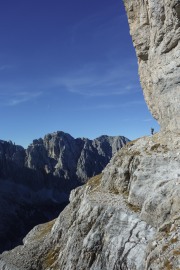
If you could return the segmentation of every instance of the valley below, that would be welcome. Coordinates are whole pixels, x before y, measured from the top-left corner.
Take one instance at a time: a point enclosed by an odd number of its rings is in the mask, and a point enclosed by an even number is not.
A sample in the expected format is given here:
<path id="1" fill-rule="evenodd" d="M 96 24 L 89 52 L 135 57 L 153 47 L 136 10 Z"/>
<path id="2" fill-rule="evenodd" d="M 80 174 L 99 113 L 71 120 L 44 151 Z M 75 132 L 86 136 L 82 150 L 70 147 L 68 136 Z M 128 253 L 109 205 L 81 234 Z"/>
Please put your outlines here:
<path id="1" fill-rule="evenodd" d="M 179 79 L 180 69 L 179 61 L 180 57 L 180 0 L 166 0 L 162 1 L 152 0 L 124 0 L 131 34 L 137 57 L 139 69 L 139 74 L 145 100 L 151 113 L 160 125 L 160 132 L 131 141 L 124 137 L 114 137 L 102 136 L 94 140 L 72 138 L 69 134 L 58 132 L 46 135 L 43 139 L 34 140 L 32 144 L 25 150 L 21 147 L 1 141 L 0 146 L 1 178 L 0 183 L 2 196 L 1 225 L 0 231 L 2 239 L 8 239 L 10 234 L 13 243 L 13 227 L 24 227 L 27 219 L 36 219 L 37 215 L 43 222 L 45 214 L 48 222 L 35 226 L 14 249 L 3 252 L 0 256 L 0 269 L 5 270 L 180 270 L 180 105 L 180 83 Z M 4 250 L 12 248 L 13 244 L 3 241 Z M 18 199 L 14 197 L 14 188 L 18 195 Z M 20 226 L 22 217 L 28 215 Z M 69 205 L 62 209 L 69 199 Z"/>
<path id="2" fill-rule="evenodd" d="M 96 139 L 94 141 L 83 138 L 75 139 L 67 133 L 61 132 L 56 132 L 51 134 L 46 135 L 44 139 L 34 140 L 32 144 L 25 150 L 23 147 L 15 145 L 12 142 L 0 141 L 0 211 L 1 215 L 0 230 L 0 252 L 11 249 L 20 244 L 22 244 L 22 240 L 25 236 L 34 226 L 51 220 L 57 217 L 62 210 L 69 202 L 69 197 L 71 190 L 83 184 L 92 176 L 100 173 L 107 164 L 114 153 L 129 141 L 126 137 L 113 137 L 103 136 Z"/>

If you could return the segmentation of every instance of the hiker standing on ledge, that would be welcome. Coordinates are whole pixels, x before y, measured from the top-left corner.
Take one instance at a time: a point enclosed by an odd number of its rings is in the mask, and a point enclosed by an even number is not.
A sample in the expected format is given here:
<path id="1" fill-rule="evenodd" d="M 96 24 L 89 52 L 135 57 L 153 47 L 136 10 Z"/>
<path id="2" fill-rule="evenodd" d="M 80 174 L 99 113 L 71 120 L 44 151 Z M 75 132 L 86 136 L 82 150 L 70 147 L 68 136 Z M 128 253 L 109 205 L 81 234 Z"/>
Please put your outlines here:
<path id="1" fill-rule="evenodd" d="M 154 133 L 154 128 L 151 128 L 151 135 L 155 134 Z"/>

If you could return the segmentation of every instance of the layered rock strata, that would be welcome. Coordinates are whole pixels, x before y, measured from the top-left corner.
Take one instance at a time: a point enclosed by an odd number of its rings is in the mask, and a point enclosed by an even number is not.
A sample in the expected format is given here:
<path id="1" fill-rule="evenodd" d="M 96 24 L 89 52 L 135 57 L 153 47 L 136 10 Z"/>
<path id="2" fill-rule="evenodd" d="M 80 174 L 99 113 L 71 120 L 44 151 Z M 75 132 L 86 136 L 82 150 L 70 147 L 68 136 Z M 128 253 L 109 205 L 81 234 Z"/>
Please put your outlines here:
<path id="1" fill-rule="evenodd" d="M 124 0 L 130 27 L 130 31 L 136 51 L 139 65 L 139 74 L 146 102 L 151 112 L 160 124 L 162 130 L 173 130 L 175 133 L 180 131 L 180 70 L 180 20 L 180 4 L 179 0 L 167 0 L 163 1 L 153 0 Z"/>
<path id="2" fill-rule="evenodd" d="M 71 136 L 63 132 L 56 132 L 51 134 L 46 135 L 44 139 L 34 140 L 27 150 L 10 142 L 0 141 L 0 213 L 1 217 L 0 228 L 0 252 L 11 249 L 18 244 L 22 243 L 22 239 L 35 225 L 52 219 L 58 216 L 58 215 L 69 202 L 69 195 L 71 190 L 76 187 L 87 181 L 88 178 L 100 172 L 109 161 L 113 154 L 129 140 L 124 137 L 116 137 L 102 136 L 94 140 L 84 139 L 75 139 Z"/>
<path id="3" fill-rule="evenodd" d="M 110 136 L 104 135 L 92 140 L 85 138 L 79 138 L 75 139 L 70 135 L 63 132 L 59 131 L 54 133 L 46 135 L 44 139 L 34 140 L 32 144 L 27 148 L 26 153 L 26 166 L 34 170 L 39 170 L 45 173 L 49 174 L 72 181 L 76 181 L 80 183 L 84 183 L 92 176 L 100 173 L 110 160 L 113 155 L 129 141 L 128 139 L 122 136 Z"/>
<path id="4" fill-rule="evenodd" d="M 32 269 L 55 270 L 63 269 L 67 270 L 88 269 L 95 270 L 99 269 L 108 270 L 114 269 L 143 270 L 179 269 L 180 263 L 180 195 L 180 173 L 179 169 L 180 159 L 180 139 L 172 134 L 165 133 L 139 139 L 135 142 L 131 142 L 115 155 L 102 174 L 91 179 L 86 185 L 71 192 L 70 203 L 55 221 L 35 227 L 24 240 L 24 245 L 18 247 L 9 253 L 2 253 L 0 265 L 5 270 L 28 270 Z"/>
<path id="5" fill-rule="evenodd" d="M 180 269 L 180 166 L 179 85 L 179 50 L 180 4 L 178 0 L 166 0 L 162 1 L 152 0 L 124 0 L 128 16 L 131 31 L 138 58 L 140 75 L 146 101 L 152 113 L 161 125 L 161 132 L 150 137 L 145 137 L 129 143 L 116 154 L 100 176 L 91 179 L 86 185 L 71 192 L 70 203 L 55 221 L 35 227 L 24 240 L 24 245 L 18 247 L 11 252 L 2 254 L 0 258 L 0 265 L 3 270 L 29 270 L 33 269 L 40 270 L 128 270 L 175 270 Z"/>

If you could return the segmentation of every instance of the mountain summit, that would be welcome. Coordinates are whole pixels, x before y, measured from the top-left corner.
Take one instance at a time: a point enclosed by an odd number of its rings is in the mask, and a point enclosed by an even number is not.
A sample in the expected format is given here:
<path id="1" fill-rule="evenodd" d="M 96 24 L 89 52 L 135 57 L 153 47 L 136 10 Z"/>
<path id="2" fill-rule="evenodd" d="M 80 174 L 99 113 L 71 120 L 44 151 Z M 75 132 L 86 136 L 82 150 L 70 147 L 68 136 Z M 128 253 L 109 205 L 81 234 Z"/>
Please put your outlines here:
<path id="1" fill-rule="evenodd" d="M 85 138 L 79 138 L 75 139 L 70 135 L 61 131 L 56 132 L 51 134 L 46 135 L 44 139 L 34 140 L 32 144 L 27 148 L 26 153 L 26 161 L 25 163 L 28 168 L 43 171 L 47 173 L 67 180 L 74 181 L 79 181 L 80 183 L 84 183 L 91 177 L 101 172 L 105 166 L 110 160 L 113 155 L 129 141 L 128 139 L 122 136 L 110 136 L 104 135 L 92 140 Z"/>
<path id="2" fill-rule="evenodd" d="M 113 154 L 129 141 L 127 138 L 119 136 L 116 137 L 102 136 L 94 140 L 90 140 L 85 138 L 81 138 L 75 139 L 70 135 L 61 131 L 46 135 L 43 139 L 34 140 L 32 144 L 26 150 L 22 147 L 14 144 L 12 142 L 0 141 L 0 212 L 1 216 L 0 229 L 0 252 L 9 249 L 21 243 L 22 239 L 35 225 L 45 222 L 54 218 L 59 214 L 69 201 L 69 197 L 70 191 L 86 182 L 91 177 L 101 172 L 110 160 Z"/>
<path id="3" fill-rule="evenodd" d="M 138 59 L 140 76 L 146 101 L 150 110 L 161 126 L 161 131 L 153 136 L 141 138 L 129 143 L 119 151 L 115 155 L 100 175 L 92 178 L 83 187 L 79 187 L 71 192 L 70 203 L 63 211 L 56 220 L 36 227 L 24 238 L 24 245 L 17 248 L 0 256 L 0 268 L 6 270 L 80 270 L 166 270 L 170 269 L 175 270 L 180 269 L 180 124 L 180 82 L 179 78 L 180 70 L 180 0 L 124 0 L 129 22 L 132 37 Z"/>

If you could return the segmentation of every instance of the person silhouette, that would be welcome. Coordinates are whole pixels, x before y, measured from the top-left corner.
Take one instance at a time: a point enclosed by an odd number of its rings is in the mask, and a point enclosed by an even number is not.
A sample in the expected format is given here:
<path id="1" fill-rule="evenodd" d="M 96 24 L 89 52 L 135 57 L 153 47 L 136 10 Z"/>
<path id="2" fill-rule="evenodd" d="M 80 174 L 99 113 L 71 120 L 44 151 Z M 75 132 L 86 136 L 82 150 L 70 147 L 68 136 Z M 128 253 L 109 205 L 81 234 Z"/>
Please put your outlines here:
<path id="1" fill-rule="evenodd" d="M 154 128 L 151 128 L 151 135 L 155 134 L 154 133 Z"/>

